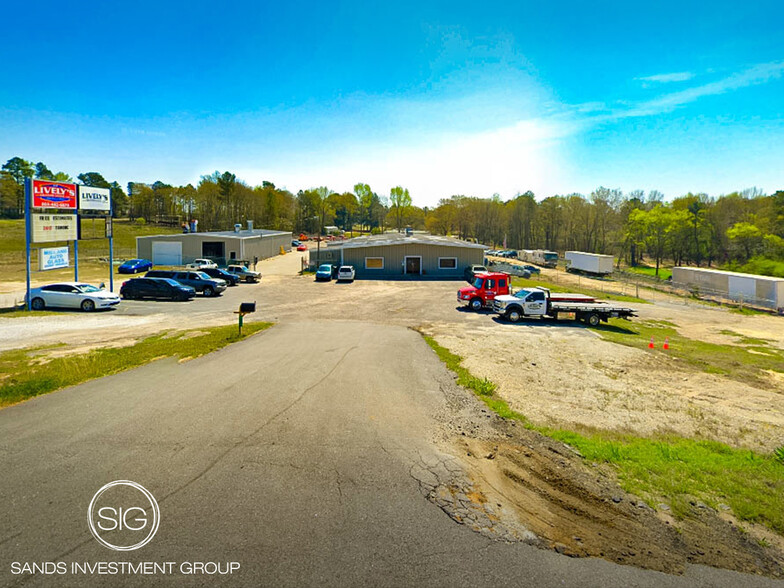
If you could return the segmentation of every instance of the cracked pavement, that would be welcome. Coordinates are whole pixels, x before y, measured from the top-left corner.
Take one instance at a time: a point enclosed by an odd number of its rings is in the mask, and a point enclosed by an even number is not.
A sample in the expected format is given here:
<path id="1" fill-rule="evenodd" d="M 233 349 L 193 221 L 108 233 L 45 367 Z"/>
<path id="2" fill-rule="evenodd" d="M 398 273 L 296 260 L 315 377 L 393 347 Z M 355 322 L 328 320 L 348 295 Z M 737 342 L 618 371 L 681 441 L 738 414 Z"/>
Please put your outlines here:
<path id="1" fill-rule="evenodd" d="M 470 394 L 456 387 L 452 378 L 416 332 L 399 326 L 325 320 L 283 322 L 270 330 L 202 358 L 183 363 L 165 360 L 38 398 L 0 411 L 0 586 L 158 585 L 302 586 L 658 586 L 775 585 L 771 580 L 691 565 L 684 576 L 671 576 L 595 559 L 572 559 L 528 544 L 536 540 L 475 490 L 459 457 L 450 452 L 447 440 L 465 430 L 481 436 L 490 417 Z M 109 551 L 92 539 L 84 518 L 91 497 L 103 484 L 121 478 L 141 483 L 159 500 L 161 527 L 150 545 L 125 554 Z M 241 571 L 231 576 L 14 576 L 10 572 L 11 561 L 240 561 Z"/>

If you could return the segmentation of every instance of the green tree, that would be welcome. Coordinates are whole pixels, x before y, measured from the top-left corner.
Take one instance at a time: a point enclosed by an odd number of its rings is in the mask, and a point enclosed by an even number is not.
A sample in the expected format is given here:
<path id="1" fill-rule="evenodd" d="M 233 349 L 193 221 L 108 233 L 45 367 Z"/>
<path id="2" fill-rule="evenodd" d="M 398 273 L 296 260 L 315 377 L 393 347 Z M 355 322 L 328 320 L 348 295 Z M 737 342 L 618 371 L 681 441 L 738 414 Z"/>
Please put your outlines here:
<path id="1" fill-rule="evenodd" d="M 395 186 L 390 192 L 390 212 L 392 212 L 396 228 L 400 232 L 403 226 L 404 219 L 409 208 L 412 204 L 412 200 L 408 190 L 400 186 Z"/>
<path id="2" fill-rule="evenodd" d="M 39 179 L 48 180 L 55 180 L 54 175 L 48 167 L 42 162 L 35 163 L 35 177 Z"/>
<path id="3" fill-rule="evenodd" d="M 743 261 L 747 261 L 761 245 L 764 235 L 762 230 L 755 225 L 748 222 L 740 222 L 735 224 L 727 230 L 727 235 L 730 240 L 738 244 L 742 249 L 745 254 Z"/>
<path id="4" fill-rule="evenodd" d="M 6 162 L 0 169 L 0 175 L 8 178 L 12 181 L 4 183 L 4 192 L 1 199 L 6 203 L 8 208 L 15 209 L 15 214 L 19 216 L 24 214 L 24 184 L 25 178 L 30 178 L 34 176 L 34 170 L 31 163 L 19 157 L 13 157 Z"/>

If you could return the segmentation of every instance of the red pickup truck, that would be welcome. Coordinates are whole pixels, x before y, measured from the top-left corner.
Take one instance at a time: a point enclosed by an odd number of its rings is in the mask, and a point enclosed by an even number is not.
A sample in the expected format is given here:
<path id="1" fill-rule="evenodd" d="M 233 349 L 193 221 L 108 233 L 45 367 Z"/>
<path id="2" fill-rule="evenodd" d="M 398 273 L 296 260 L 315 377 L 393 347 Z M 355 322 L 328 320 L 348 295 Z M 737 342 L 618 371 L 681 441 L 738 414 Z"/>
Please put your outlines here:
<path id="1" fill-rule="evenodd" d="M 508 274 L 496 272 L 484 272 L 475 274 L 472 286 L 459 289 L 457 295 L 458 303 L 468 305 L 471 310 L 477 311 L 483 308 L 492 308 L 495 296 L 510 294 L 510 277 Z"/>

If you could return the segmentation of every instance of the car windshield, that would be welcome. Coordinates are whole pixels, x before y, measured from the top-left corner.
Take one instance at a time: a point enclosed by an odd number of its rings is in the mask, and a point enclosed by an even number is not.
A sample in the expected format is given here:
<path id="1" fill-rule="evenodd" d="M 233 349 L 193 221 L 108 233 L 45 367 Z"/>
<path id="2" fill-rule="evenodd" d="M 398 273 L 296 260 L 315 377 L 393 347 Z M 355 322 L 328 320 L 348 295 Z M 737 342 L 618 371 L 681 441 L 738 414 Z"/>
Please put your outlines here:
<path id="1" fill-rule="evenodd" d="M 351 267 L 347 267 L 343 266 L 345 267 L 341 267 L 339 271 L 344 272 L 351 272 L 352 270 L 352 268 Z"/>
<path id="2" fill-rule="evenodd" d="M 202 279 L 207 280 L 211 279 L 209 275 L 203 272 L 199 271 L 200 272 L 195 272 L 197 276 L 201 278 Z"/>
<path id="3" fill-rule="evenodd" d="M 180 283 L 170 278 L 156 278 L 169 284 L 170 285 L 180 287 L 181 285 Z"/>
<path id="4" fill-rule="evenodd" d="M 100 292 L 100 289 L 95 286 L 87 284 L 79 284 L 75 286 L 79 290 L 84 293 L 89 293 Z"/>
<path id="5" fill-rule="evenodd" d="M 526 298 L 530 292 L 530 291 L 525 289 L 521 289 L 513 295 L 516 297 L 522 299 Z"/>
<path id="6" fill-rule="evenodd" d="M 319 271 L 328 272 L 332 271 L 331 270 L 331 266 L 328 264 L 324 264 L 320 266 L 319 267 Z"/>
<path id="7" fill-rule="evenodd" d="M 140 260 L 136 259 L 131 259 L 133 260 L 128 260 L 122 265 L 132 265 L 140 262 Z"/>

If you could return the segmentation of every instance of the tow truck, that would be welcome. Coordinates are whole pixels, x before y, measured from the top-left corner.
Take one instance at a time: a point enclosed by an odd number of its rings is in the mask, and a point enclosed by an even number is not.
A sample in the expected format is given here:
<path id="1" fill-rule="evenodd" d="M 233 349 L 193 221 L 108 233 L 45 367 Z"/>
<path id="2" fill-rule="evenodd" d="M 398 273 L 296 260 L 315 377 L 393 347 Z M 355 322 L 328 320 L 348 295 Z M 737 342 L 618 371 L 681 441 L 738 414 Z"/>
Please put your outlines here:
<path id="1" fill-rule="evenodd" d="M 565 293 L 551 294 L 549 289 L 542 287 L 526 287 L 511 295 L 507 294 L 494 296 L 492 308 L 494 312 L 510 322 L 515 323 L 526 317 L 551 318 L 556 320 L 568 318 L 584 322 L 591 326 L 597 326 L 602 322 L 607 322 L 609 318 L 619 318 L 628 319 L 637 315 L 634 309 L 598 301 L 594 298 L 586 295 Z"/>
<path id="2" fill-rule="evenodd" d="M 457 299 L 460 304 L 467 305 L 471 310 L 478 311 L 484 308 L 492 308 L 494 298 L 499 295 L 509 294 L 510 282 L 510 275 L 499 272 L 480 272 L 473 275 L 475 276 L 471 286 L 459 289 L 457 295 Z"/>

